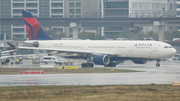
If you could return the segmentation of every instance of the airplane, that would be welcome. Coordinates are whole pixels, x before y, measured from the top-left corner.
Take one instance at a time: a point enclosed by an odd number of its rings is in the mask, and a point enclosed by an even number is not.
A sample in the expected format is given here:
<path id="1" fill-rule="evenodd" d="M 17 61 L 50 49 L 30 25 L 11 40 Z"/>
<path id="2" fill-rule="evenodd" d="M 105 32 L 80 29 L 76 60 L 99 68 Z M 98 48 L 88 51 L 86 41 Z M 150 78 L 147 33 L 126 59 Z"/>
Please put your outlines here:
<path id="1" fill-rule="evenodd" d="M 10 55 L 14 52 L 16 52 L 16 50 L 15 50 L 1 51 L 0 49 L 0 57 L 1 63 L 2 65 L 10 62 L 10 58 L 13 57 L 14 57 L 14 55 Z"/>
<path id="2" fill-rule="evenodd" d="M 23 17 L 28 35 L 28 36 L 30 40 L 25 41 L 26 44 L 33 46 L 34 47 L 17 47 L 20 49 L 35 49 L 42 50 L 48 53 L 66 58 L 86 59 L 88 63 L 82 63 L 81 66 L 84 67 L 93 67 L 95 63 L 95 65 L 102 65 L 110 67 L 116 67 L 116 61 L 126 60 L 130 60 L 134 62 L 136 64 L 143 64 L 147 63 L 147 60 L 157 60 L 156 66 L 159 67 L 160 65 L 159 61 L 163 58 L 169 57 L 173 55 L 177 52 L 171 45 L 163 42 L 157 41 L 127 41 L 129 40 L 124 41 L 120 41 L 114 40 L 116 41 L 98 40 L 54 40 L 50 37 L 46 33 L 38 22 L 29 11 L 22 11 Z"/>

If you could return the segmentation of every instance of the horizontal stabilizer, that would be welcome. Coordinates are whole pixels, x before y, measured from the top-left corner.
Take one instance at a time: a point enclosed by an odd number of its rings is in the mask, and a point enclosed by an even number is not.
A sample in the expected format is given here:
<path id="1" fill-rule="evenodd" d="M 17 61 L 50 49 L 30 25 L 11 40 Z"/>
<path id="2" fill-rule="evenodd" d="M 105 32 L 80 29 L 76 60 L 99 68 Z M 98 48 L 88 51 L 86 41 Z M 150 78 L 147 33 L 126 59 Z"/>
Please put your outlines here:
<path id="1" fill-rule="evenodd" d="M 8 42 L 6 43 L 11 47 L 15 48 L 17 47 L 12 44 Z"/>

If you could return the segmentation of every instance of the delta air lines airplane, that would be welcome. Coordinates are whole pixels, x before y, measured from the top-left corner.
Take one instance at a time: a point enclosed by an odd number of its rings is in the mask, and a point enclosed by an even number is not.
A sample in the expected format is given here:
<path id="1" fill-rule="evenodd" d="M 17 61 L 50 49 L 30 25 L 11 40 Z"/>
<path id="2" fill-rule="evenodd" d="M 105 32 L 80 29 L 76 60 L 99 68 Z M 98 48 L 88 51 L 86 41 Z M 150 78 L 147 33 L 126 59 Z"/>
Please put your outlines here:
<path id="1" fill-rule="evenodd" d="M 144 64 L 149 60 L 157 60 L 157 62 L 156 66 L 159 67 L 160 65 L 159 63 L 162 58 L 170 57 L 176 53 L 176 50 L 169 44 L 163 42 L 155 41 L 120 41 L 114 40 L 116 41 L 98 40 L 54 40 L 48 36 L 36 19 L 33 16 L 30 12 L 26 11 L 22 11 L 23 17 L 28 35 L 28 36 L 30 40 L 24 42 L 27 44 L 34 46 L 35 47 L 19 47 L 17 48 L 28 49 L 37 49 L 42 50 L 50 54 L 57 55 L 66 58 L 86 59 L 88 63 L 82 63 L 81 66 L 84 67 L 93 67 L 95 63 L 97 65 L 102 65 L 111 67 L 115 67 L 117 61 L 126 60 L 130 60 L 132 61 L 136 64 Z"/>

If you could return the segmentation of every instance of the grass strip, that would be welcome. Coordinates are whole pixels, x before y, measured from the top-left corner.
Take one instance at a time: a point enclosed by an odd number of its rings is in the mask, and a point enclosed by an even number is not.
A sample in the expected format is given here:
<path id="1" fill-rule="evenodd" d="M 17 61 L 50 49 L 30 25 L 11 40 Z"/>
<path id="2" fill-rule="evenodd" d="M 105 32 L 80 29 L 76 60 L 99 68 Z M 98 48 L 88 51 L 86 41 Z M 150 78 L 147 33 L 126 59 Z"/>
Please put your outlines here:
<path id="1" fill-rule="evenodd" d="M 94 86 L 90 86 L 86 85 L 88 86 L 31 86 L 25 87 L 27 86 L 19 87 L 0 87 L 0 101 L 50 101 L 48 100 L 55 101 L 180 101 L 180 87 L 174 87 L 171 85 L 109 85 L 105 86 L 105 85 Z"/>

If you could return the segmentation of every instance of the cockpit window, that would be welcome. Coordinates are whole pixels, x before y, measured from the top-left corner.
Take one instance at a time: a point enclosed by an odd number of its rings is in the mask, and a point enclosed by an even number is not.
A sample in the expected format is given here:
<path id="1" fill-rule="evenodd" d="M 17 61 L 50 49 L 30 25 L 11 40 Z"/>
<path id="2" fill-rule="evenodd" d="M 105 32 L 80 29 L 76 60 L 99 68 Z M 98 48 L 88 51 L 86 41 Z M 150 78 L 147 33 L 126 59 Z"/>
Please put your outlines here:
<path id="1" fill-rule="evenodd" d="M 174 48 L 171 46 L 166 46 L 163 48 Z"/>

